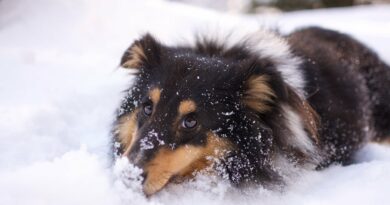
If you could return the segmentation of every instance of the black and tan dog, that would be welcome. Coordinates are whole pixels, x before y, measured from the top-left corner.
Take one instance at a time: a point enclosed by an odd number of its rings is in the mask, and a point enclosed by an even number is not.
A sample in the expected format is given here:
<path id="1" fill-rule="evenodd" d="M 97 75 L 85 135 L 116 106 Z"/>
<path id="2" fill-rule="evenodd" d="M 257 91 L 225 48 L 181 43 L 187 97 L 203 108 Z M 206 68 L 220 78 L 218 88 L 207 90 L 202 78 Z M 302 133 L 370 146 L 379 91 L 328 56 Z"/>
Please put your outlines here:
<path id="1" fill-rule="evenodd" d="M 132 44 L 122 57 L 121 67 L 135 70 L 135 80 L 120 108 L 114 125 L 113 138 L 113 152 L 117 156 L 123 156 L 144 170 L 143 191 L 148 195 L 160 191 L 171 179 L 190 177 L 195 173 L 211 166 L 216 173 L 227 178 L 234 184 L 239 186 L 252 183 L 271 184 L 283 182 L 283 176 L 292 167 L 301 167 L 307 169 L 320 169 L 332 163 L 349 164 L 353 153 L 367 142 L 373 140 L 382 140 L 390 133 L 390 68 L 378 58 L 375 53 L 349 36 L 332 31 L 314 27 L 299 30 L 287 36 L 282 36 L 274 32 L 260 31 L 244 38 L 236 43 L 223 42 L 201 39 L 193 46 L 180 46 L 172 47 L 164 45 L 148 34 Z"/>

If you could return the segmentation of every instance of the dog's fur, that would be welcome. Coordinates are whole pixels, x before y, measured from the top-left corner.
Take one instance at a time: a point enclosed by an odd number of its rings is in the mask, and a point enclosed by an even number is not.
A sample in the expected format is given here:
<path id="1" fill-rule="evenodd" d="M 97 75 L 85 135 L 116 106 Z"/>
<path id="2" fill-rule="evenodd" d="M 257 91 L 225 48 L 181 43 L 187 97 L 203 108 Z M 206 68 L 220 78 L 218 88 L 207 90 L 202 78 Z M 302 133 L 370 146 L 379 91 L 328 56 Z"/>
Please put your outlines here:
<path id="1" fill-rule="evenodd" d="M 217 173 L 228 178 L 234 185 L 283 183 L 283 175 L 288 172 L 289 167 L 302 167 L 308 169 L 320 169 L 332 163 L 350 164 L 352 156 L 364 143 L 373 140 L 380 140 L 389 135 L 390 125 L 390 68 L 378 58 L 376 54 L 360 43 L 348 36 L 334 31 L 312 27 L 299 30 L 284 37 L 274 32 L 260 31 L 249 36 L 234 44 L 222 43 L 204 38 L 199 39 L 195 46 L 180 46 L 172 47 L 159 43 L 155 38 L 148 34 L 133 43 L 122 57 L 121 66 L 135 71 L 135 81 L 129 90 L 118 112 L 113 131 L 113 152 L 117 156 L 127 157 L 130 161 L 144 170 L 144 190 L 147 195 L 157 192 L 173 179 L 191 177 L 196 172 L 210 167 Z"/>

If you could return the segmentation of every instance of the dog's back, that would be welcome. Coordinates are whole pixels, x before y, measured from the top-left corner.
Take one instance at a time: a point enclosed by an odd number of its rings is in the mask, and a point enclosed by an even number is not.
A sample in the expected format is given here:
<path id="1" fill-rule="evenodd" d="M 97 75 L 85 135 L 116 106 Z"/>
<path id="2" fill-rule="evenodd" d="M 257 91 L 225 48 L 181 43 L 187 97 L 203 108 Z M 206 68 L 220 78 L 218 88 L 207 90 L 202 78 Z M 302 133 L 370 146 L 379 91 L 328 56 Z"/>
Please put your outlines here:
<path id="1" fill-rule="evenodd" d="M 390 130 L 390 91 L 390 68 L 378 58 L 375 53 L 349 36 L 328 30 L 313 27 L 297 31 L 285 37 L 271 31 L 260 31 L 232 44 L 228 40 L 220 41 L 201 39 L 193 46 L 166 46 L 150 35 L 146 35 L 132 44 L 123 55 L 121 62 L 122 67 L 134 69 L 135 81 L 120 107 L 113 131 L 113 153 L 126 157 L 133 163 L 143 169 L 145 180 L 142 187 L 147 195 L 160 191 L 170 180 L 191 177 L 194 173 L 211 168 L 217 173 L 229 179 L 233 184 L 242 185 L 254 183 L 273 184 L 280 183 L 296 166 L 308 169 L 321 168 L 335 162 L 345 164 L 349 164 L 355 151 L 369 141 L 385 139 Z"/>
<path id="2" fill-rule="evenodd" d="M 390 86 L 390 68 L 378 58 L 376 54 L 368 48 L 352 38 L 346 35 L 334 31 L 313 27 L 295 31 L 287 37 L 293 51 L 297 55 L 302 57 L 305 61 L 302 67 L 305 73 L 307 99 L 320 116 L 321 120 L 321 139 L 325 146 L 325 152 L 330 153 L 328 160 L 322 164 L 327 164 L 336 161 L 344 163 L 349 163 L 351 154 L 367 140 L 382 140 L 390 135 Z"/>

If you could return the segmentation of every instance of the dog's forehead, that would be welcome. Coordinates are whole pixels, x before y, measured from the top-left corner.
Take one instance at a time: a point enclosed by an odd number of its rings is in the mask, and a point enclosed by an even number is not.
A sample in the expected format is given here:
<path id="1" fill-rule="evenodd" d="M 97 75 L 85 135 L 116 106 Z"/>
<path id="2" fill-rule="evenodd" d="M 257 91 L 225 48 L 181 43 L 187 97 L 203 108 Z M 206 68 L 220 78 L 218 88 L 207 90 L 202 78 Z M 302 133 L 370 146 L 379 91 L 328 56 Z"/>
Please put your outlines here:
<path id="1" fill-rule="evenodd" d="M 163 71 L 165 76 L 162 83 L 169 85 L 172 87 L 177 87 L 178 91 L 184 91 L 188 89 L 199 88 L 210 88 L 214 85 L 217 84 L 222 77 L 230 75 L 233 70 L 237 68 L 236 62 L 228 61 L 225 59 L 217 57 L 206 56 L 200 55 L 181 55 L 174 55 L 176 57 L 167 62 Z"/>
<path id="2" fill-rule="evenodd" d="M 201 112 L 206 110 L 213 109 L 221 105 L 225 105 L 226 109 L 227 104 L 230 104 L 236 102 L 233 100 L 227 100 L 226 96 L 232 93 L 225 93 L 221 95 L 210 83 L 206 83 L 201 81 L 195 86 L 191 86 L 183 80 L 185 82 L 180 82 L 175 86 L 165 86 L 162 83 L 161 90 L 161 97 L 157 106 L 158 112 L 164 112 L 164 115 L 168 116 L 168 115 L 172 116 L 183 115 L 194 112 Z M 170 114 L 165 114 L 168 110 Z"/>
<path id="3" fill-rule="evenodd" d="M 198 104 L 203 104 L 210 100 L 215 100 L 215 97 L 212 97 L 215 93 L 216 88 L 225 88 L 230 82 L 233 71 L 237 67 L 236 62 L 232 62 L 218 57 L 199 55 L 192 53 L 171 53 L 170 57 L 165 59 L 165 60 L 161 66 L 154 71 L 151 88 L 158 87 L 161 91 L 161 103 L 177 107 L 181 101 L 188 99 L 192 100 Z"/>
<path id="4" fill-rule="evenodd" d="M 162 98 L 166 98 L 172 101 L 179 101 L 188 99 L 199 100 L 206 96 L 210 96 L 211 93 L 215 91 L 215 87 L 219 86 L 220 82 L 211 77 L 207 73 L 197 70 L 198 71 L 190 72 L 183 76 L 174 76 L 170 78 L 166 78 L 165 81 L 161 82 L 160 85 Z"/>
<path id="5" fill-rule="evenodd" d="M 198 69 L 202 70 L 206 70 L 209 72 L 211 71 L 206 68 L 222 69 L 227 68 L 228 68 L 231 63 L 222 58 L 217 56 L 197 55 L 185 55 L 177 54 L 179 55 L 175 55 L 171 62 L 175 64 L 177 68 L 186 68 L 190 70 L 194 70 Z"/>

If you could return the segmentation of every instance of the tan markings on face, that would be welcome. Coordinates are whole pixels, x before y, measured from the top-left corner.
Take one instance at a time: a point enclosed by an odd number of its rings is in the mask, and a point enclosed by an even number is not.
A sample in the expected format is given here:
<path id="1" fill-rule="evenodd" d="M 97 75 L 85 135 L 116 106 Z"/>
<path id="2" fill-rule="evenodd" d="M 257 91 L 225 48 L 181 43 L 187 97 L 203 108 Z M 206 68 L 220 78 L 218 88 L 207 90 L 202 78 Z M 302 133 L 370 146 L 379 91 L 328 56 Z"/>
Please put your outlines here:
<path id="1" fill-rule="evenodd" d="M 129 58 L 126 62 L 122 64 L 122 67 L 127 68 L 139 68 L 142 62 L 147 60 L 147 58 L 141 45 L 137 44 L 136 44 L 130 48 L 127 52 L 129 53 Z"/>
<path id="2" fill-rule="evenodd" d="M 185 168 L 180 171 L 178 175 L 184 177 L 192 176 L 194 172 L 200 171 L 205 169 L 210 166 L 213 162 L 214 161 L 211 161 L 209 157 L 217 159 L 220 159 L 225 156 L 225 154 L 233 148 L 233 144 L 229 141 L 226 139 L 221 138 L 211 132 L 210 131 L 207 135 L 207 143 L 205 147 L 203 147 L 202 152 L 202 157 L 196 160 L 191 163 Z"/>
<path id="3" fill-rule="evenodd" d="M 177 115 L 175 120 L 173 123 L 173 128 L 175 131 L 175 135 L 176 137 L 180 136 L 180 133 L 178 127 L 183 116 L 192 112 L 196 111 L 196 103 L 192 100 L 187 99 L 180 102 L 178 109 L 178 115 Z"/>
<path id="4" fill-rule="evenodd" d="M 246 84 L 247 89 L 245 92 L 244 98 L 243 100 L 246 105 L 251 108 L 259 112 L 263 112 L 268 111 L 272 108 L 267 103 L 272 102 L 272 98 L 276 96 L 273 91 L 269 86 L 267 80 L 268 82 L 268 77 L 265 75 L 260 75 L 262 76 L 258 76 L 250 77 Z"/>
<path id="5" fill-rule="evenodd" d="M 123 155 L 126 156 L 133 144 L 135 140 L 135 138 L 137 131 L 137 114 L 139 110 L 137 109 L 131 113 L 120 118 L 119 123 L 118 129 L 119 133 L 118 138 L 120 142 L 123 146 L 124 147 L 124 151 Z"/>
<path id="6" fill-rule="evenodd" d="M 153 88 L 149 93 L 150 98 L 154 105 L 157 105 L 160 99 L 161 93 L 161 89 L 157 88 Z"/>
<path id="7" fill-rule="evenodd" d="M 178 108 L 178 112 L 180 116 L 182 116 L 195 111 L 196 109 L 196 105 L 194 101 L 190 100 L 183 100 L 185 101 L 181 101 Z"/>
<path id="8" fill-rule="evenodd" d="M 162 189 L 169 181 L 174 176 L 187 177 L 196 171 L 202 170 L 213 164 L 207 157 L 222 158 L 233 146 L 227 139 L 223 139 L 210 132 L 207 137 L 207 142 L 205 146 L 184 145 L 174 150 L 165 147 L 160 149 L 152 161 L 146 165 L 145 170 L 148 174 L 143 187 L 145 194 L 150 195 Z"/>

